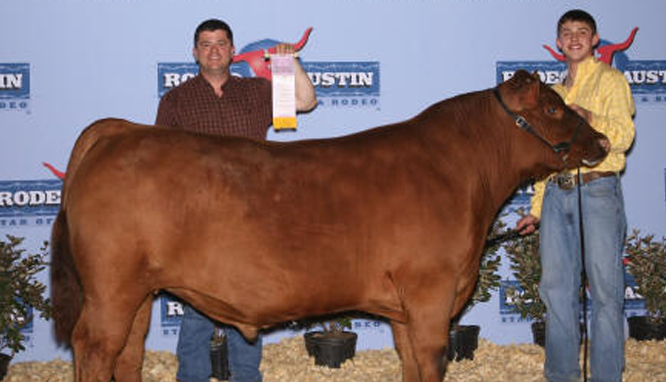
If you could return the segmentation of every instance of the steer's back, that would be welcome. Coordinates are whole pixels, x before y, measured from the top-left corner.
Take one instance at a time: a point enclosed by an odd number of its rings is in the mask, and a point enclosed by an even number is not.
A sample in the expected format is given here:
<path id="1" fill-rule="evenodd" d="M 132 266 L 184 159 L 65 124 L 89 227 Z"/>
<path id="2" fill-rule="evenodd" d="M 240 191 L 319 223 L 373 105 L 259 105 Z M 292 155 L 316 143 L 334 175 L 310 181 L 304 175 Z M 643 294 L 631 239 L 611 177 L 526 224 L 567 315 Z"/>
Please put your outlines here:
<path id="1" fill-rule="evenodd" d="M 67 196 L 78 203 L 68 207 L 79 223 L 80 237 L 94 237 L 95 232 L 111 232 L 122 243 L 85 242 L 89 250 L 114 256 L 112 263 L 143 266 L 150 288 L 188 293 L 221 299 L 228 307 L 218 315 L 229 315 L 243 311 L 243 320 L 274 323 L 308 314 L 323 313 L 338 305 L 340 309 L 361 308 L 392 316 L 401 308 L 390 278 L 393 270 L 421 266 L 413 251 L 427 238 L 438 234 L 442 224 L 432 226 L 444 212 L 428 201 L 435 186 L 414 170 L 414 151 L 405 143 L 414 138 L 409 134 L 391 133 L 379 130 L 367 132 L 365 136 L 286 144 L 258 142 L 241 138 L 204 137 L 172 129 L 150 128 L 104 137 L 88 151 Z M 102 246 L 120 246 L 123 250 L 103 252 Z M 369 294 L 372 298 L 372 307 L 367 306 Z"/>

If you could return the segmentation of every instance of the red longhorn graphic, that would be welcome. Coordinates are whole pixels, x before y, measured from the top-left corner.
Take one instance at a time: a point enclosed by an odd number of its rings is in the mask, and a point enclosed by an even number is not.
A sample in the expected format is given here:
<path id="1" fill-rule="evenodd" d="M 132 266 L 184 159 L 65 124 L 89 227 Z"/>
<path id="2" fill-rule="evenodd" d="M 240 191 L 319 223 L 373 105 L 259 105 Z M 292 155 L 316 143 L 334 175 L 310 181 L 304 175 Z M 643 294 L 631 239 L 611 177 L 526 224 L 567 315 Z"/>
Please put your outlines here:
<path id="1" fill-rule="evenodd" d="M 58 178 L 64 181 L 66 173 L 65 175 L 65 173 L 58 170 L 53 166 L 50 164 L 46 162 L 41 163 L 46 167 Z"/>
<path id="2" fill-rule="evenodd" d="M 633 42 L 636 33 L 639 27 L 634 27 L 630 35 L 624 42 L 616 44 L 610 44 L 602 46 L 597 49 L 599 60 L 608 64 L 611 65 L 614 53 L 618 51 L 622 51 L 628 48 Z M 563 55 L 556 52 L 551 48 L 547 45 L 543 45 L 544 48 L 549 51 L 554 58 L 559 61 L 564 61 L 565 59 Z"/>
<path id="3" fill-rule="evenodd" d="M 276 52 L 275 46 L 266 50 L 260 50 L 242 53 L 233 57 L 233 63 L 243 61 L 248 63 L 257 77 L 261 77 L 270 80 L 272 79 L 272 74 L 269 63 L 266 56 Z M 300 51 L 304 46 L 313 28 L 309 27 L 304 33 L 301 39 L 293 46 L 296 52 Z"/>

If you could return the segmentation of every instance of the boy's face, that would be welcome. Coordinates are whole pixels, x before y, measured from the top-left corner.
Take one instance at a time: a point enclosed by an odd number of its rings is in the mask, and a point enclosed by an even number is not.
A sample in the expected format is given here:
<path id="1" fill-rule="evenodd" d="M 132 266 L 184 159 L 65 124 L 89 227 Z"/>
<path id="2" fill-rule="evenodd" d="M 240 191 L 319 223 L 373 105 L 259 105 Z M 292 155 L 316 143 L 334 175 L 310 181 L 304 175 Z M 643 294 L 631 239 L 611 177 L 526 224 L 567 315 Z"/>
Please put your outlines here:
<path id="1" fill-rule="evenodd" d="M 587 23 L 580 21 L 566 21 L 561 26 L 558 32 L 558 36 L 556 42 L 557 46 L 563 53 L 566 59 L 567 63 L 578 63 L 593 55 L 594 47 L 598 44 L 599 40 L 598 34 L 594 33 Z"/>

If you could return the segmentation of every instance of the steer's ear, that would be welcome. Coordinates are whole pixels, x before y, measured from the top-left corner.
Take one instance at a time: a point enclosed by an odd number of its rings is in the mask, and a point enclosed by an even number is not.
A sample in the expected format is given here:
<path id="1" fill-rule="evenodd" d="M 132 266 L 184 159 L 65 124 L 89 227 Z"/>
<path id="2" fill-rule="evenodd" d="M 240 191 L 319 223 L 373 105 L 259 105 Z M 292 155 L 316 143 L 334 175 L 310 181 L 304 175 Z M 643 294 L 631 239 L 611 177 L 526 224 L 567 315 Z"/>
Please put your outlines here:
<path id="1" fill-rule="evenodd" d="M 531 74 L 523 70 L 518 70 L 511 79 L 502 84 L 504 88 L 502 95 L 506 104 L 512 111 L 517 112 L 536 107 L 538 103 L 540 87 L 541 85 L 539 77 L 537 73 Z"/>

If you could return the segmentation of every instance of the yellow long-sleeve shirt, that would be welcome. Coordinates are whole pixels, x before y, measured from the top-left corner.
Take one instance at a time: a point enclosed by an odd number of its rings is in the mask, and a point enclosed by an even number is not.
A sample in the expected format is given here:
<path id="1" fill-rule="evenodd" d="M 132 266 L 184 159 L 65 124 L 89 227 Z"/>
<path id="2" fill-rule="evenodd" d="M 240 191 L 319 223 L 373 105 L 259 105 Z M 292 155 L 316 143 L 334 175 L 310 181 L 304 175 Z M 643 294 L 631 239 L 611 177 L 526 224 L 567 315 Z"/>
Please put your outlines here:
<path id="1" fill-rule="evenodd" d="M 635 107 L 630 88 L 622 73 L 592 56 L 578 65 L 574 83 L 571 88 L 567 88 L 562 84 L 557 84 L 552 87 L 563 99 L 566 104 L 576 104 L 592 113 L 592 119 L 590 124 L 593 128 L 602 133 L 610 140 L 611 150 L 607 157 L 598 165 L 593 168 L 581 167 L 581 173 L 592 171 L 607 171 L 620 172 L 624 169 L 626 161 L 625 153 L 630 147 L 634 139 L 635 129 L 632 117 L 635 111 Z M 540 218 L 546 180 L 535 183 L 534 188 L 535 193 L 531 200 L 531 214 Z"/>

